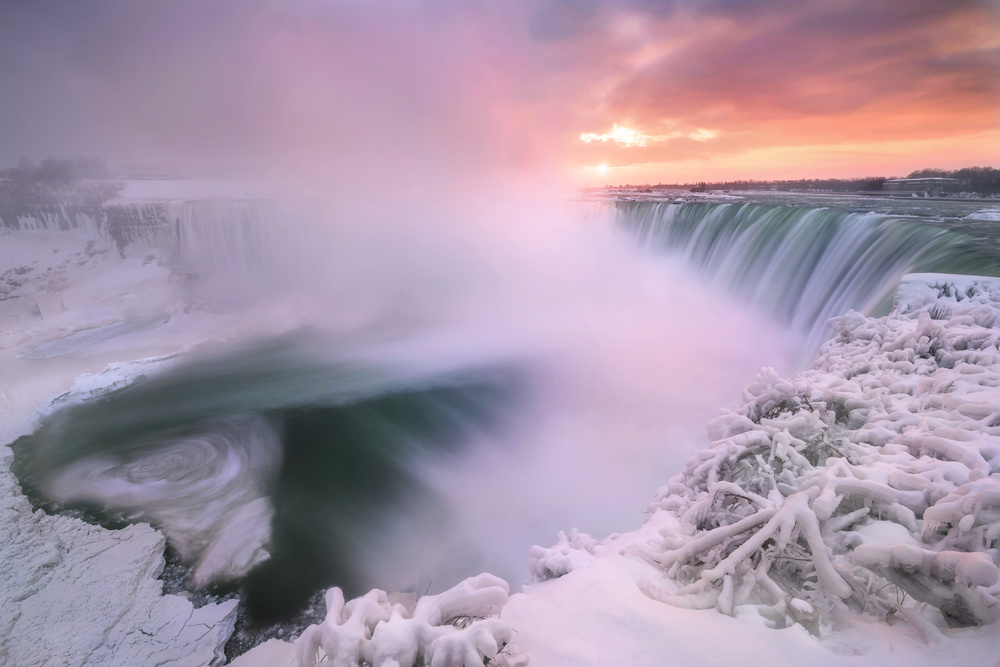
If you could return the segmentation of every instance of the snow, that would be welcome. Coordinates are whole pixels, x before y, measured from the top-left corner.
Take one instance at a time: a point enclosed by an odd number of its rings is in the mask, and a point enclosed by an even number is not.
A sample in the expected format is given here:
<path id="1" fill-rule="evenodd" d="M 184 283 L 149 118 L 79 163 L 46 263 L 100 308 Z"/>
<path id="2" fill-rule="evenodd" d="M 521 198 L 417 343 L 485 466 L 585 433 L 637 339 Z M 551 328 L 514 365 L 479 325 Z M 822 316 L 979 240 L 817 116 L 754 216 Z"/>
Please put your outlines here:
<path id="1" fill-rule="evenodd" d="M 964 219 L 973 220 L 1000 221 L 1000 208 L 985 208 L 967 215 Z"/>
<path id="2" fill-rule="evenodd" d="M 510 625 L 491 616 L 509 599 L 507 582 L 486 573 L 462 582 L 441 594 L 422 596 L 411 613 L 400 604 L 390 604 L 385 592 L 376 590 L 346 603 L 339 588 L 331 588 L 326 595 L 327 617 L 322 623 L 308 627 L 296 641 L 294 664 L 298 667 L 309 667 L 324 662 L 339 666 L 350 667 L 364 662 L 381 666 L 415 664 L 419 655 L 431 667 L 477 666 L 493 659 L 513 639 Z"/>

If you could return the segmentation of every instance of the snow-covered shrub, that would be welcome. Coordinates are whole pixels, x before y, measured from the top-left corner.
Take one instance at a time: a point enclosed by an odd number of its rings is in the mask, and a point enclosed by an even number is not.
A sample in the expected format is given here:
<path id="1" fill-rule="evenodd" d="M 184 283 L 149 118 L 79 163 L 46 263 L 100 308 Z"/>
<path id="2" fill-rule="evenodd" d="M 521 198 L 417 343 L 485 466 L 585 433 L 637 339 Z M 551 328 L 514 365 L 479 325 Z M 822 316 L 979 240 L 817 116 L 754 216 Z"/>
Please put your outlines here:
<path id="1" fill-rule="evenodd" d="M 494 616 L 508 600 L 509 589 L 505 581 L 489 574 L 482 574 L 465 580 L 442 594 L 420 597 L 411 613 L 402 604 L 391 604 L 384 590 L 373 590 L 361 597 L 346 602 L 340 588 L 332 588 L 326 593 L 327 615 L 322 623 L 308 627 L 295 642 L 295 666 L 330 665 L 334 667 L 357 667 L 364 664 L 379 667 L 411 667 L 418 664 L 436 667 L 480 667 L 486 663 L 500 667 L 524 663 L 517 657 L 499 653 L 512 639 L 513 631 L 509 625 Z"/>
<path id="2" fill-rule="evenodd" d="M 584 567 L 590 567 L 595 559 L 594 551 L 597 541 L 587 533 L 579 533 L 575 527 L 568 536 L 564 531 L 558 531 L 558 542 L 554 547 L 546 548 L 535 545 L 530 550 L 530 565 L 531 581 L 535 583 L 563 576 L 576 569 Z"/>
<path id="3" fill-rule="evenodd" d="M 813 368 L 786 380 L 766 368 L 745 391 L 744 406 L 709 423 L 711 446 L 690 458 L 684 471 L 661 489 L 650 509 L 674 518 L 658 522 L 660 538 L 635 552 L 665 570 L 665 582 L 645 582 L 640 588 L 650 597 L 686 607 L 714 608 L 731 615 L 739 605 L 752 605 L 778 627 L 797 622 L 817 632 L 846 608 L 886 616 L 897 612 L 918 625 L 928 620 L 914 609 L 937 608 L 938 620 L 953 626 L 982 625 L 1000 618 L 1000 320 L 1000 280 L 921 274 L 906 278 L 898 293 L 895 312 L 876 320 L 852 312 L 831 322 L 839 334 L 823 348 Z"/>

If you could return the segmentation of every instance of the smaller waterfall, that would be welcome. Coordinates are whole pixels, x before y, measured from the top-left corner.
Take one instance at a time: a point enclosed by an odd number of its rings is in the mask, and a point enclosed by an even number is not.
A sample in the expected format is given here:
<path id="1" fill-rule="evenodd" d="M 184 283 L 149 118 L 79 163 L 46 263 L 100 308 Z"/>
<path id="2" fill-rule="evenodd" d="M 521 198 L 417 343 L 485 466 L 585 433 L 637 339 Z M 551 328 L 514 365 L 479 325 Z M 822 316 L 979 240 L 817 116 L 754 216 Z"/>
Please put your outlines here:
<path id="1" fill-rule="evenodd" d="M 315 259 L 315 225 L 317 216 L 309 201 L 274 198 L 191 200 L 181 204 L 176 215 L 176 241 L 180 268 L 197 273 L 203 277 L 223 275 L 247 279 L 256 274 L 267 274 L 273 269 L 283 272 L 293 272 L 304 263 Z"/>
<path id="2" fill-rule="evenodd" d="M 827 319 L 853 309 L 871 314 L 888 311 L 895 286 L 904 274 L 915 271 L 1000 275 L 1000 265 L 984 241 L 933 222 L 906 217 L 799 206 L 747 203 L 617 202 L 617 225 L 633 233 L 643 248 L 678 254 L 733 294 L 754 304 L 807 337 L 812 351 L 833 334 Z"/>
<path id="3" fill-rule="evenodd" d="M 0 216 L 0 227 L 16 231 L 60 231 L 81 230 L 95 238 L 99 237 L 100 217 L 96 211 L 70 206 L 51 206 L 34 208 L 10 213 Z"/>
<path id="4" fill-rule="evenodd" d="M 177 231 L 179 258 L 186 268 L 203 273 L 224 272 L 230 274 L 244 274 L 252 270 L 269 265 L 273 259 L 271 245 L 268 241 L 272 238 L 277 219 L 274 203 L 269 201 L 231 201 L 195 200 L 182 203 L 177 218 Z"/>

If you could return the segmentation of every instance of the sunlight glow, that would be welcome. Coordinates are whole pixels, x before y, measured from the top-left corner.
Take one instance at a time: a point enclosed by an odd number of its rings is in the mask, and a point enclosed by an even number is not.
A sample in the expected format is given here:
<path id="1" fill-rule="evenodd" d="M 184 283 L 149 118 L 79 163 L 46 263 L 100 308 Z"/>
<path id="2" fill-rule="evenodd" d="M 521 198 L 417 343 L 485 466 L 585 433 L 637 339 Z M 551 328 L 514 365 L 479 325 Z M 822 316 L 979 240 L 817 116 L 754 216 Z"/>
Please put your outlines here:
<path id="1" fill-rule="evenodd" d="M 622 126 L 615 124 L 610 132 L 605 134 L 587 133 L 581 134 L 580 138 L 583 142 L 588 143 L 595 141 L 599 141 L 606 142 L 610 140 L 628 147 L 640 146 L 638 147 L 646 146 L 649 140 L 656 138 Z"/>
<path id="2" fill-rule="evenodd" d="M 673 131 L 665 134 L 651 135 L 642 133 L 636 130 L 615 124 L 610 132 L 602 134 L 592 133 L 584 133 L 580 135 L 581 141 L 588 143 L 599 141 L 603 142 L 612 141 L 625 147 L 645 147 L 651 142 L 659 142 L 679 138 L 687 138 L 701 143 L 717 137 L 717 132 L 702 128 L 698 128 L 690 132 Z"/>

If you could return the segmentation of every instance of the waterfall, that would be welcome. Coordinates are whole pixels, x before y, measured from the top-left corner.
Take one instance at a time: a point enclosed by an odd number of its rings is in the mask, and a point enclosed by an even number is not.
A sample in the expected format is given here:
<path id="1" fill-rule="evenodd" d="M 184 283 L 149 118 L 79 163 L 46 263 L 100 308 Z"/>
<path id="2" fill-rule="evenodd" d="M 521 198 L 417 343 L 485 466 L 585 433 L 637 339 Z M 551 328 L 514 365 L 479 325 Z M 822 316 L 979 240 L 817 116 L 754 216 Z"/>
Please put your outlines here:
<path id="1" fill-rule="evenodd" d="M 47 206 L 27 209 L 8 213 L 0 217 L 0 228 L 5 228 L 14 231 L 60 231 L 81 230 L 88 235 L 95 238 L 99 237 L 100 220 L 95 211 L 73 206 Z"/>
<path id="2" fill-rule="evenodd" d="M 748 203 L 686 203 L 618 201 L 615 224 L 633 234 L 644 250 L 680 255 L 711 280 L 807 337 L 811 351 L 833 334 L 826 321 L 851 309 L 871 314 L 883 314 L 890 308 L 893 291 L 903 275 L 913 271 L 1000 275 L 994 238 L 980 238 L 966 230 L 959 232 L 937 220 L 801 206 Z"/>
<path id="3" fill-rule="evenodd" d="M 231 274 L 242 274 L 268 265 L 272 257 L 269 241 L 277 234 L 274 203 L 267 201 L 195 200 L 185 202 L 181 205 L 177 219 L 178 252 L 182 262 L 187 268 L 203 272 L 223 272 Z"/>
<path id="4" fill-rule="evenodd" d="M 248 199 L 189 200 L 181 204 L 176 215 L 176 239 L 179 268 L 197 273 L 203 277 L 223 275 L 243 279 L 275 278 L 274 273 L 294 273 L 306 263 L 315 260 L 317 237 L 315 231 L 316 211 L 311 208 L 314 202 L 305 199 L 255 198 Z"/>

